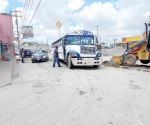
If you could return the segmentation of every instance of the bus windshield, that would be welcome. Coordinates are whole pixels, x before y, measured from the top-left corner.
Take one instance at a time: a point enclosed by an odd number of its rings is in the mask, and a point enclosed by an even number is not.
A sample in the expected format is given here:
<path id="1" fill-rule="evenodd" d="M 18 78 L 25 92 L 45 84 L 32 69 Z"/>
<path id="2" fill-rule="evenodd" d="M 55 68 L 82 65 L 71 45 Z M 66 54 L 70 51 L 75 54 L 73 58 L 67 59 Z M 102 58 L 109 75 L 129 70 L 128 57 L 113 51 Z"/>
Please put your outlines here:
<path id="1" fill-rule="evenodd" d="M 66 44 L 69 45 L 80 45 L 80 37 L 78 36 L 67 36 L 66 40 L 67 38 L 67 40 Z"/>
<path id="2" fill-rule="evenodd" d="M 90 36 L 67 36 L 66 39 L 66 44 L 69 45 L 94 45 L 94 37 Z"/>
<path id="3" fill-rule="evenodd" d="M 81 45 L 94 45 L 94 41 L 93 37 L 85 36 L 83 37 L 81 37 Z"/>

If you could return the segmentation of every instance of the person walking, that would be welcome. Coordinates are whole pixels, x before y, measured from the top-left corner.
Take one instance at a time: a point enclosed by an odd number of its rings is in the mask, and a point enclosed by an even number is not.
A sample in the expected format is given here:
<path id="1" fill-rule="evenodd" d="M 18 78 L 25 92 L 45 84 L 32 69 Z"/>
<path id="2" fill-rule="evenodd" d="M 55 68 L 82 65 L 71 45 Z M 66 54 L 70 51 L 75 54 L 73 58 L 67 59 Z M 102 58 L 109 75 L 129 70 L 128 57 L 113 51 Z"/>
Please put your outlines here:
<path id="1" fill-rule="evenodd" d="M 58 46 L 56 46 L 54 51 L 53 54 L 53 67 L 55 67 L 55 63 L 57 62 L 58 67 L 61 67 L 63 66 L 60 66 L 59 57 L 59 53 L 61 52 L 58 52 Z"/>
<path id="2" fill-rule="evenodd" d="M 20 52 L 21 57 L 22 59 L 22 63 L 26 63 L 24 61 L 25 52 L 23 48 L 22 48 Z"/>

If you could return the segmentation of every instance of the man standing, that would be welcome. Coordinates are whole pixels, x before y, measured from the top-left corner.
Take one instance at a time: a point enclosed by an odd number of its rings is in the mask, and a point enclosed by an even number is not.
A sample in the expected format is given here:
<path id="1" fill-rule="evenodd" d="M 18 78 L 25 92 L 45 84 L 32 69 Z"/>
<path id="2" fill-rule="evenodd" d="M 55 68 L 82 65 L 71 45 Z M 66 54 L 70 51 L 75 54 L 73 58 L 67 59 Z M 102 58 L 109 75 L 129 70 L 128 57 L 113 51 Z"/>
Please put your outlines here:
<path id="1" fill-rule="evenodd" d="M 61 52 L 58 52 L 58 46 L 56 46 L 54 51 L 53 54 L 53 59 L 54 57 L 53 63 L 53 67 L 55 67 L 55 63 L 57 62 L 58 67 L 61 67 L 63 66 L 60 66 L 59 57 L 59 55 L 57 55 Z"/>
<path id="2" fill-rule="evenodd" d="M 21 57 L 22 59 L 22 63 L 26 63 L 24 61 L 25 52 L 23 48 L 22 48 L 20 52 Z"/>

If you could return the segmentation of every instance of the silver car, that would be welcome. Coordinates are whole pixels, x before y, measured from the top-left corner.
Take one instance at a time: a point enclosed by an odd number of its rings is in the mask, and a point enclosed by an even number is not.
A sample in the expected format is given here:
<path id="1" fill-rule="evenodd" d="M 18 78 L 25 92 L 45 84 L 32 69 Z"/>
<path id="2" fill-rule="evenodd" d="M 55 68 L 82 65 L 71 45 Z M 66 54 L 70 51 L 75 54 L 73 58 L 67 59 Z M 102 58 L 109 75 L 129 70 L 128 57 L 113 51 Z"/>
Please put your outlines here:
<path id="1" fill-rule="evenodd" d="M 32 63 L 39 62 L 47 62 L 49 60 L 48 53 L 46 50 L 43 50 L 39 49 L 41 50 L 36 50 L 33 54 L 31 58 Z"/>

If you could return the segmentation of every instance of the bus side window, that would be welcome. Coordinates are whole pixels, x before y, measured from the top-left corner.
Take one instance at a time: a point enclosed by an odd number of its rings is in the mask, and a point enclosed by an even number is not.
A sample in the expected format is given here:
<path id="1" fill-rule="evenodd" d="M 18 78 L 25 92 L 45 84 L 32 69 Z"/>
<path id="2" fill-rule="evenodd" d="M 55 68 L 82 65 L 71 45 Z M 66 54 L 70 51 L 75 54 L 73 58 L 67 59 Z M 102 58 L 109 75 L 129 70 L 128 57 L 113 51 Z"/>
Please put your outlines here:
<path id="1" fill-rule="evenodd" d="M 82 41 L 81 44 L 84 45 L 84 41 Z"/>
<path id="2" fill-rule="evenodd" d="M 64 41 L 64 46 L 66 46 L 66 41 Z"/>
<path id="3" fill-rule="evenodd" d="M 61 46 L 61 41 L 59 41 L 59 46 Z"/>
<path id="4" fill-rule="evenodd" d="M 70 46 L 70 41 L 69 40 L 66 42 L 68 46 L 69 44 Z"/>

